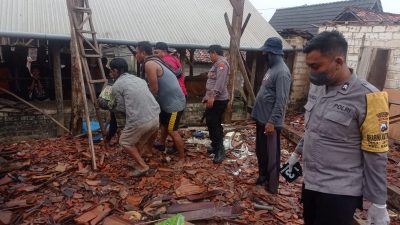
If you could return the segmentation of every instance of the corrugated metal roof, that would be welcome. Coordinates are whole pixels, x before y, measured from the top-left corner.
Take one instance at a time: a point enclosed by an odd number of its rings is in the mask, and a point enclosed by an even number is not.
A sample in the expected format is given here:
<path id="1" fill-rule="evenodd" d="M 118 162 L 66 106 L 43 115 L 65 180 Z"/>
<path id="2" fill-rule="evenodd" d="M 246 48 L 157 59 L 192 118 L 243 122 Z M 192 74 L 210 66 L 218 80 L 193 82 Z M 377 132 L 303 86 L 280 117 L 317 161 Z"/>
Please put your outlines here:
<path id="1" fill-rule="evenodd" d="M 229 46 L 229 35 L 224 18 L 225 11 L 232 20 L 232 7 L 229 0 L 89 0 L 93 13 L 93 22 L 99 39 L 115 40 L 119 42 L 135 42 L 145 40 L 152 42 L 163 41 L 173 46 L 192 46 L 205 47 L 211 44 L 219 44 L 225 47 Z M 70 36 L 69 22 L 65 0 L 0 0 L 0 34 L 22 34 L 35 37 L 45 34 L 47 38 L 66 37 Z M 258 12 L 250 2 L 245 0 L 244 20 L 248 12 L 253 14 L 241 39 L 241 47 L 248 49 L 259 48 L 269 36 L 280 36 Z M 290 45 L 284 41 L 284 49 L 291 49 Z"/>
<path id="2" fill-rule="evenodd" d="M 350 1 L 341 1 L 321 4 L 300 6 L 296 7 L 277 9 L 275 13 L 269 22 L 277 31 L 282 31 L 286 29 L 294 29 L 307 31 L 314 35 L 318 33 L 318 26 L 324 22 L 331 21 L 338 15 L 347 7 L 351 6 L 355 6 L 370 9 L 375 9 L 382 12 L 382 8 L 380 0 L 352 0 Z"/>

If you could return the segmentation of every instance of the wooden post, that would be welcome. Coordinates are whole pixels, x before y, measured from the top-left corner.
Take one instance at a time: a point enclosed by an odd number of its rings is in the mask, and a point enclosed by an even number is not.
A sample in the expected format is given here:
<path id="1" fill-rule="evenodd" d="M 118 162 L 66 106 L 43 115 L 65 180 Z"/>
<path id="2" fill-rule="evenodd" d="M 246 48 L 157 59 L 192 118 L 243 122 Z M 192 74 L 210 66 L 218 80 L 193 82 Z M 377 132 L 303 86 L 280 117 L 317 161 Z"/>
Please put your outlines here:
<path id="1" fill-rule="evenodd" d="M 186 55 L 186 50 L 185 48 L 183 49 L 177 49 L 177 51 L 179 54 L 179 58 L 182 66 L 182 70 L 185 71 L 185 67 L 186 67 L 185 63 Z"/>
<path id="2" fill-rule="evenodd" d="M 54 77 L 55 93 L 56 104 L 57 110 L 57 114 L 56 119 L 57 117 L 58 122 L 64 125 L 64 112 L 63 99 L 62 80 L 61 71 L 60 50 L 60 45 L 57 41 L 53 42 L 51 46 L 53 73 Z M 57 135 L 59 136 L 63 135 L 64 131 L 61 127 L 57 127 Z"/>
<path id="3" fill-rule="evenodd" d="M 231 27 L 233 32 L 231 35 L 230 40 L 229 54 L 230 72 L 228 87 L 229 98 L 230 100 L 227 108 L 227 112 L 225 116 L 226 123 L 230 123 L 232 119 L 232 107 L 234 95 L 234 83 L 237 72 L 237 66 L 240 59 L 237 53 L 238 50 L 235 43 L 240 43 L 240 39 L 242 31 L 241 30 L 242 26 L 243 14 L 244 4 L 244 0 L 229 0 L 233 8 L 232 19 L 232 23 Z"/>
<path id="4" fill-rule="evenodd" d="M 250 79 L 250 84 L 252 88 L 253 86 L 253 94 L 255 94 L 254 92 L 255 78 L 257 62 L 257 52 L 254 52 L 254 54 L 251 68 Z M 252 102 L 251 106 L 254 106 L 252 105 L 256 102 Z M 250 91 L 249 89 L 248 91 Z M 248 106 L 250 106 L 249 104 Z"/>
<path id="5" fill-rule="evenodd" d="M 84 108 L 86 125 L 89 142 L 89 150 L 91 154 L 92 158 L 92 169 L 97 170 L 96 158 L 95 154 L 91 128 L 91 124 L 89 114 L 90 114 L 86 97 L 85 93 L 86 87 L 85 89 L 84 76 L 84 70 L 89 68 L 83 68 L 83 66 L 87 67 L 87 62 L 81 55 L 81 51 L 80 53 L 78 45 L 83 43 L 78 43 L 77 36 L 76 28 L 73 24 L 73 20 L 80 19 L 75 17 L 72 9 L 77 6 L 82 6 L 80 5 L 74 5 L 74 3 L 82 3 L 80 2 L 74 2 L 66 0 L 69 13 L 70 22 L 71 30 L 71 47 L 75 49 L 77 63 L 76 67 L 78 72 L 78 82 L 80 86 L 80 91 L 82 95 L 82 99 Z M 91 92 L 91 96 L 93 96 L 93 87 L 89 85 L 88 75 L 89 74 L 85 73 L 86 77 L 85 76 L 88 85 Z M 87 1 L 86 2 L 87 5 Z"/>
<path id="6" fill-rule="evenodd" d="M 189 76 L 193 76 L 194 72 L 193 66 L 194 60 L 194 53 L 195 49 L 191 49 L 189 50 L 190 56 L 189 62 L 190 64 L 189 70 L 190 68 Z"/>
<path id="7" fill-rule="evenodd" d="M 80 59 L 78 56 L 79 53 L 75 47 L 76 37 L 72 32 L 75 32 L 71 28 L 71 40 L 70 44 L 71 54 L 71 91 L 72 89 L 71 98 L 71 124 L 70 129 L 73 135 L 81 134 L 82 121 L 83 101 L 83 94 L 81 90 L 80 77 L 81 72 L 79 67 L 80 63 Z M 70 0 L 78 2 L 72 4 L 75 5 L 83 6 L 83 0 Z M 70 24 L 72 24 L 72 18 L 70 18 Z M 82 18 L 76 18 L 81 21 L 82 21 Z"/>

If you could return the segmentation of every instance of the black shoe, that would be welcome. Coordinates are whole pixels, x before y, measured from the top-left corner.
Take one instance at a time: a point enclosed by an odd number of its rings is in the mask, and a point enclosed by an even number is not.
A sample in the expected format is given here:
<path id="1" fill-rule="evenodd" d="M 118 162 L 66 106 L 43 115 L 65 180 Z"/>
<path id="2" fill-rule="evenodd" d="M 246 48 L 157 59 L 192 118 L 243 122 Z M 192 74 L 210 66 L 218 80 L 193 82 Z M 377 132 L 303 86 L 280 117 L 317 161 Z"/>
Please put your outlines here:
<path id="1" fill-rule="evenodd" d="M 166 151 L 165 150 L 165 146 L 160 144 L 157 144 L 153 145 L 153 147 L 162 152 Z"/>
<path id="2" fill-rule="evenodd" d="M 207 153 L 210 154 L 215 154 L 216 150 L 212 147 L 207 147 Z"/>
<path id="3" fill-rule="evenodd" d="M 225 150 L 223 144 L 222 145 L 221 143 L 215 151 L 215 155 L 213 161 L 213 163 L 218 164 L 220 163 L 224 160 L 225 156 Z"/>
<path id="4" fill-rule="evenodd" d="M 256 185 L 263 185 L 267 180 L 268 179 L 264 176 L 259 176 L 256 181 Z"/>
<path id="5" fill-rule="evenodd" d="M 173 147 L 167 147 L 166 150 L 167 155 L 168 154 L 172 154 L 177 152 L 177 150 L 175 146 L 171 146 Z"/>

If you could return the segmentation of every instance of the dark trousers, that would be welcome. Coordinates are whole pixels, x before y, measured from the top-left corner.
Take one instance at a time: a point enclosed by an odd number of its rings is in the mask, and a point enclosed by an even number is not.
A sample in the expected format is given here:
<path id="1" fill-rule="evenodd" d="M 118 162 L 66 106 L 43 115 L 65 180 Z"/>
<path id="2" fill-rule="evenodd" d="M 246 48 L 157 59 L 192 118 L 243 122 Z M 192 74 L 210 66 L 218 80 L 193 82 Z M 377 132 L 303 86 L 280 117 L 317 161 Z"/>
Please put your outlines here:
<path id="1" fill-rule="evenodd" d="M 110 112 L 110 120 L 109 127 L 108 131 L 106 135 L 106 140 L 110 141 L 117 131 L 118 128 L 116 119 L 115 114 L 114 112 Z"/>
<path id="2" fill-rule="evenodd" d="M 213 148 L 217 148 L 218 146 L 223 144 L 223 139 L 224 135 L 223 132 L 223 128 L 221 124 L 223 120 L 223 114 L 227 106 L 228 100 L 221 101 L 217 100 L 215 100 L 212 108 L 207 108 L 205 112 L 206 125 L 207 125 L 209 132 L 209 136 L 211 141 L 211 145 Z"/>
<path id="3" fill-rule="evenodd" d="M 260 177 L 266 177 L 266 189 L 271 193 L 278 193 L 279 181 L 280 157 L 280 128 L 275 128 L 275 132 L 271 135 L 264 134 L 265 129 L 265 125 L 257 122 L 256 129 L 256 154 L 258 162 L 259 174 Z"/>
<path id="4" fill-rule="evenodd" d="M 362 197 L 329 194 L 308 190 L 303 187 L 302 194 L 302 201 L 304 210 L 303 214 L 305 225 L 351 225 L 353 220 L 353 216 L 356 208 L 362 209 Z"/>

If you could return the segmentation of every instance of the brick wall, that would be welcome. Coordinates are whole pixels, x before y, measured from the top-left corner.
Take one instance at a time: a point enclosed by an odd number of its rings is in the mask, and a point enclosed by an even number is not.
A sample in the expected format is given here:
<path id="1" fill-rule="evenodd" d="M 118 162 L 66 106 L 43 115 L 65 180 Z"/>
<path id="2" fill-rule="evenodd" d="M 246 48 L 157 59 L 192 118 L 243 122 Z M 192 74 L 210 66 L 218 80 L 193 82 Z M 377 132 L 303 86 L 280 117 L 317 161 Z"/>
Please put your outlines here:
<path id="1" fill-rule="evenodd" d="M 4 143 L 5 142 L 11 143 L 23 140 L 56 137 L 57 125 L 51 120 L 42 114 L 38 112 L 25 108 L 22 110 L 9 108 L 5 110 L 0 110 L 0 142 Z M 204 103 L 188 103 L 185 110 L 181 123 L 181 126 L 199 125 L 205 109 Z M 239 101 L 233 103 L 233 120 L 237 120 L 246 119 L 246 111 L 243 102 Z M 65 123 L 67 128 L 69 128 L 68 124 L 70 124 L 70 108 L 65 108 Z M 43 110 L 55 119 L 56 115 L 56 110 L 50 109 Z M 102 117 L 105 117 L 105 112 L 102 112 Z M 90 118 L 95 118 L 94 113 Z"/>
<path id="2" fill-rule="evenodd" d="M 0 142 L 11 142 L 29 139 L 38 138 L 42 138 L 55 137 L 57 130 L 57 125 L 51 120 L 42 114 L 38 112 L 26 111 L 28 112 L 19 112 L 16 110 L 10 110 L 7 112 L 0 112 Z M 65 113 L 66 124 L 69 124 L 70 115 Z M 55 118 L 55 112 L 49 114 Z"/>
<path id="3" fill-rule="evenodd" d="M 392 89 L 396 89 L 400 88 L 400 25 L 378 25 L 374 26 L 346 25 L 325 26 L 319 27 L 319 32 L 327 30 L 336 30 L 342 33 L 347 40 L 349 45 L 347 58 L 347 62 L 350 67 L 356 69 L 357 67 L 363 36 L 365 35 L 364 47 L 370 47 L 391 49 L 388 65 L 388 70 L 385 88 Z"/>
<path id="4" fill-rule="evenodd" d="M 299 36 L 293 36 L 284 39 L 297 50 L 299 50 L 295 52 L 295 57 L 293 67 L 292 76 L 293 82 L 290 96 L 288 106 L 288 110 L 302 111 L 303 107 L 306 102 L 309 88 L 309 81 L 308 76 L 309 70 L 305 62 L 305 54 L 301 51 L 304 45 L 307 40 Z"/>

